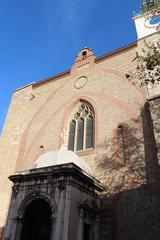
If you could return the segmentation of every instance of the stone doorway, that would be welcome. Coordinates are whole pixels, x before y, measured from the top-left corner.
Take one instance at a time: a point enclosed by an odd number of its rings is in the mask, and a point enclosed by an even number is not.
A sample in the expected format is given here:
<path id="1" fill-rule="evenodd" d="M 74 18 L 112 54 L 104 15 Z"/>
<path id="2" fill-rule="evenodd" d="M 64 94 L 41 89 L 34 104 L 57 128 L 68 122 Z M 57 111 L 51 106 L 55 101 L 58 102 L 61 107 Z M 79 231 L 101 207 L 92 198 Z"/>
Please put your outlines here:
<path id="1" fill-rule="evenodd" d="M 22 226 L 22 230 L 20 240 L 50 240 L 51 238 L 51 213 L 52 215 L 51 209 L 49 205 L 45 200 L 41 199 L 36 199 L 38 200 L 35 200 L 28 205 L 25 211 Z"/>

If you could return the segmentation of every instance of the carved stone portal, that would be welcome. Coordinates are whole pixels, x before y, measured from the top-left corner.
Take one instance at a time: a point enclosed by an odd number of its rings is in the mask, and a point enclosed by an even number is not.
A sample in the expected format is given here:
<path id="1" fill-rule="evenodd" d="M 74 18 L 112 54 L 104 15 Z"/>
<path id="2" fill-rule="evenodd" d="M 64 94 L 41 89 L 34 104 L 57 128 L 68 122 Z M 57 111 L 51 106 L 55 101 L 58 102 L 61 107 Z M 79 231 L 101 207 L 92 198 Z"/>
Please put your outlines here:
<path id="1" fill-rule="evenodd" d="M 19 173 L 13 176 L 10 176 L 10 180 L 14 183 L 12 197 L 6 228 L 4 236 L 4 240 L 8 239 L 13 240 L 52 240 L 50 239 L 59 240 L 61 239 L 66 240 L 76 240 L 91 239 L 98 240 L 96 221 L 98 214 L 99 202 L 98 197 L 102 189 L 96 181 L 82 172 L 80 168 L 71 163 L 57 166 L 46 167 L 46 168 L 33 169 L 29 171 Z"/>

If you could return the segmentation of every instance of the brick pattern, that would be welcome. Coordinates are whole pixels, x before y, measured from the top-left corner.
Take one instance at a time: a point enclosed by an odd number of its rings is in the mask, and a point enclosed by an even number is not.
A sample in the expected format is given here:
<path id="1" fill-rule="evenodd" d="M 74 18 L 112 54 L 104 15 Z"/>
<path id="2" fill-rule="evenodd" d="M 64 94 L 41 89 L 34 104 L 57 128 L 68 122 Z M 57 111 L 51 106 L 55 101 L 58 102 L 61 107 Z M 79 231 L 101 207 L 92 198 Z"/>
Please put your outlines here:
<path id="1" fill-rule="evenodd" d="M 96 119 L 95 140 L 95 148 L 91 152 L 80 153 L 88 164 L 92 171 L 93 176 L 100 180 L 108 194 L 123 190 L 131 189 L 133 185 L 145 183 L 146 179 L 143 145 L 143 133 L 140 118 L 141 110 L 146 100 L 146 92 L 136 84 L 125 77 L 125 74 L 134 69 L 136 64 L 132 61 L 137 49 L 135 46 L 100 61 L 96 62 L 94 56 L 90 53 L 89 57 L 83 61 L 76 62 L 72 67 L 71 72 L 59 78 L 47 81 L 40 84 L 32 84 L 16 91 L 13 95 L 11 103 L 0 142 L 0 159 L 1 163 L 0 172 L 0 186 L 6 186 L 0 188 L 0 194 L 1 198 L 0 205 L 0 227 L 4 227 L 10 200 L 11 184 L 7 177 L 15 172 L 32 168 L 35 161 L 40 155 L 48 151 L 58 149 L 60 145 L 60 135 L 64 128 L 68 131 L 69 116 L 70 112 L 79 99 L 83 99 L 89 101 L 94 107 Z M 115 165 L 115 154 L 114 133 L 118 125 L 127 123 L 129 129 L 132 130 L 132 135 L 129 134 L 128 139 L 129 151 L 127 164 L 117 169 Z M 75 80 L 82 76 L 87 77 L 87 83 L 80 89 L 75 88 Z M 138 142 L 138 149 L 134 146 Z M 105 217 L 101 221 L 106 222 Z M 134 147 L 130 148 L 133 144 Z"/>

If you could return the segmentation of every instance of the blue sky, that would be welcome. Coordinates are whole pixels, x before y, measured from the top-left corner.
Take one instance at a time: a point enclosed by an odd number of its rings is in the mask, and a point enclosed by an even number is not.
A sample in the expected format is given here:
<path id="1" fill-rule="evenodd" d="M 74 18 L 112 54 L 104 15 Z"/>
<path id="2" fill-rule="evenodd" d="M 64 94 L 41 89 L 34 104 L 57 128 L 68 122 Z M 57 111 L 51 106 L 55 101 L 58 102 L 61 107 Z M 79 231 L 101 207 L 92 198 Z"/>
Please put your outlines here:
<path id="1" fill-rule="evenodd" d="M 123 46 L 133 42 L 137 39 L 134 25 L 132 19 L 133 11 L 137 12 L 140 8 L 140 0 L 116 0 L 112 1 L 106 0 L 13 0 L 0 0 L 0 133 L 6 115 L 13 91 L 18 88 L 29 83 L 38 81 L 69 69 L 72 65 L 75 58 L 78 52 L 85 47 L 91 48 L 97 57 Z"/>

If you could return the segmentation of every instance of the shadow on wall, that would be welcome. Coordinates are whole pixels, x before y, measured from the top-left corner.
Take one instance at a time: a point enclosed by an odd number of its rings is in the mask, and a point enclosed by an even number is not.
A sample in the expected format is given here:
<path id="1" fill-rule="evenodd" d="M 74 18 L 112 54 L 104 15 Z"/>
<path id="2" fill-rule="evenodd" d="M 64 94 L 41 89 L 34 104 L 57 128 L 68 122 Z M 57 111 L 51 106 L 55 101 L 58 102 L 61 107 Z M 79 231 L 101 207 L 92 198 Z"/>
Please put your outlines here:
<path id="1" fill-rule="evenodd" d="M 160 194 L 146 187 L 141 186 L 134 189 L 122 192 L 117 200 L 116 213 L 116 223 L 117 240 L 130 240 L 134 239 L 139 240 L 158 240 L 160 235 L 160 219 L 159 215 L 160 211 Z"/>
<path id="2" fill-rule="evenodd" d="M 121 124 L 123 126 L 125 134 L 124 135 L 124 146 L 122 146 L 124 153 L 123 158 L 120 152 L 121 150 L 118 141 L 118 137 L 116 133 L 113 139 L 107 139 L 99 146 L 100 152 L 96 158 L 97 167 L 99 168 L 101 175 L 96 177 L 105 185 L 106 193 L 110 194 L 111 193 L 116 192 L 126 187 L 131 184 L 136 183 L 144 183 L 145 179 L 146 172 L 146 168 L 144 158 L 144 145 L 143 134 L 141 126 L 141 122 L 139 118 L 138 120 L 133 120 L 128 124 L 125 123 Z"/>
<path id="3" fill-rule="evenodd" d="M 3 234 L 4 230 L 4 226 L 3 228 L 0 228 L 0 239 L 2 239 Z"/>
<path id="4" fill-rule="evenodd" d="M 108 157 L 108 154 L 99 155 L 97 159 L 98 166 L 104 173 L 105 179 L 103 179 L 103 183 L 107 186 L 106 192 L 101 199 L 101 207 L 103 210 L 103 214 L 101 214 L 101 240 L 107 239 L 118 240 L 158 240 L 160 235 L 160 179 L 159 168 L 157 154 L 157 148 L 154 133 L 154 122 L 152 121 L 150 105 L 146 102 L 141 112 L 141 120 L 133 121 L 132 119 L 132 124 L 123 124 L 126 128 L 126 134 L 128 141 L 128 158 L 125 163 L 115 161 L 119 155 L 119 148 L 113 154 Z M 109 145 L 107 141 L 100 147 L 107 152 L 108 148 L 113 144 L 114 140 L 111 140 Z M 136 126 L 141 123 L 143 131 L 141 131 Z M 145 157 L 143 156 L 145 151 Z M 106 213 L 104 217 L 104 212 Z"/>
<path id="5" fill-rule="evenodd" d="M 142 115 L 143 128 L 144 144 L 145 156 L 146 172 L 146 176 L 147 184 L 153 188 L 159 191 L 160 189 L 160 171 L 158 162 L 157 149 L 157 144 L 155 139 L 154 130 L 154 125 L 155 125 L 151 115 L 152 109 L 150 106 L 151 105 L 147 102 L 146 102 L 142 111 L 141 117 Z"/>
<path id="6" fill-rule="evenodd" d="M 104 195 L 101 200 L 101 208 L 103 211 L 100 218 L 101 226 L 101 240 L 107 240 L 105 239 L 114 240 L 159 240 L 160 232 L 160 194 L 154 191 L 146 186 L 140 186 L 129 190 L 128 189 L 108 197 Z"/>

